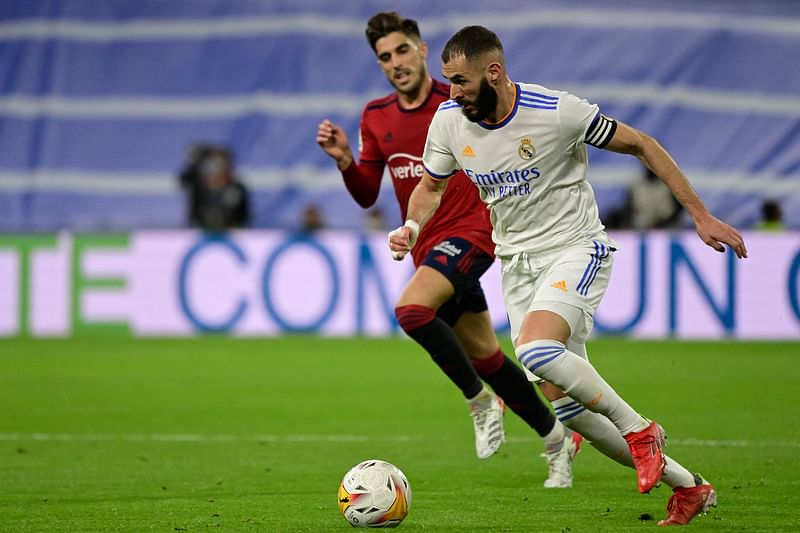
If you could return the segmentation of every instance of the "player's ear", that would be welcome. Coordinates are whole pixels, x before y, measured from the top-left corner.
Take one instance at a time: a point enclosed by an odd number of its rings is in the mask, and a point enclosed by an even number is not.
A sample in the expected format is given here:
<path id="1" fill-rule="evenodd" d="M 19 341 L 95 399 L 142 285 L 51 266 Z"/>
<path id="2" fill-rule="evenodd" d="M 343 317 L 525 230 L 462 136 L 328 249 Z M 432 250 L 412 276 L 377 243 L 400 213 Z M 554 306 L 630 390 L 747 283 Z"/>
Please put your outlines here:
<path id="1" fill-rule="evenodd" d="M 496 62 L 491 62 L 486 66 L 485 73 L 487 80 L 493 85 L 497 83 L 501 79 L 502 75 L 502 67 L 500 63 L 495 61 Z"/>
<path id="2" fill-rule="evenodd" d="M 428 56 L 428 51 L 429 51 L 427 43 L 424 42 L 420 42 L 419 48 L 421 57 L 426 60 L 427 60 Z"/>

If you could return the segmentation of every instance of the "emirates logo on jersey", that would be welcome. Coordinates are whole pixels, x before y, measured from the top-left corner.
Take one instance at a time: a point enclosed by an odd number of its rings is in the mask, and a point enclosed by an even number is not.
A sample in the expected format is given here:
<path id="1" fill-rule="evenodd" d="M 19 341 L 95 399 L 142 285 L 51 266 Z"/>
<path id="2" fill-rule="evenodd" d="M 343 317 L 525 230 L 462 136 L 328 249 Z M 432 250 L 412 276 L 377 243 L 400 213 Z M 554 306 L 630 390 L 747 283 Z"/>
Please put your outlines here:
<path id="1" fill-rule="evenodd" d="M 418 179 L 422 177 L 424 172 L 424 168 L 421 157 L 403 153 L 397 153 L 392 155 L 388 158 L 387 163 L 392 178 L 397 179 L 408 179 L 413 178 Z"/>

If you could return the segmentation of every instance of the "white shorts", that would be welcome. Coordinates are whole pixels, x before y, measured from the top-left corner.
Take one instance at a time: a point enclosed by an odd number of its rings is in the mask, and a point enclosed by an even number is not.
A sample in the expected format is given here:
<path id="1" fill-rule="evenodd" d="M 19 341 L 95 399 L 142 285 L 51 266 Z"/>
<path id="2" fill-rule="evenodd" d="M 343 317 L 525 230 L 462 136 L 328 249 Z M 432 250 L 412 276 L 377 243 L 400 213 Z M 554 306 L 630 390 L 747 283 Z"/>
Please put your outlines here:
<path id="1" fill-rule="evenodd" d="M 566 348 L 586 358 L 585 342 L 592 330 L 594 322 L 593 316 L 608 286 L 613 263 L 613 253 L 616 249 L 616 244 L 605 240 L 594 240 L 586 244 L 542 254 L 521 253 L 510 257 L 501 257 L 503 294 L 510 324 L 512 340 L 516 347 L 522 322 L 529 312 L 540 310 L 547 310 L 558 314 L 569 324 L 571 332 Z M 533 381 L 542 381 L 529 372 L 528 377 Z"/>

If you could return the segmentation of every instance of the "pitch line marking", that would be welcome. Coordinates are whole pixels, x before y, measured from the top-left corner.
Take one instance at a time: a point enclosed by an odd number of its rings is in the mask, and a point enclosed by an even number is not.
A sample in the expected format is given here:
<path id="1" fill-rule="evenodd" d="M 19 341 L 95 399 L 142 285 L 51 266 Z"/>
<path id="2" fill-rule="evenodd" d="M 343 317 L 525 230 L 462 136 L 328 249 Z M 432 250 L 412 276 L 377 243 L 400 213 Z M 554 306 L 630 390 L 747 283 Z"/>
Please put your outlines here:
<path id="1" fill-rule="evenodd" d="M 368 442 L 372 441 L 385 442 L 417 442 L 431 439 L 428 435 L 390 435 L 378 436 L 335 434 L 295 434 L 287 435 L 265 434 L 244 435 L 224 434 L 172 433 L 130 434 L 84 433 L 6 432 L 0 434 L 0 441 L 6 442 L 21 441 L 56 442 L 160 442 L 171 443 L 258 442 L 277 443 Z M 675 446 L 706 447 L 760 448 L 800 448 L 800 442 L 791 441 L 712 440 L 689 438 L 685 439 L 669 439 L 668 444 Z M 507 437 L 507 443 L 533 443 L 540 441 L 533 437 Z"/>
<path id="2" fill-rule="evenodd" d="M 44 433 L 40 432 L 26 433 L 15 433 L 0 433 L 0 441 L 76 442 L 171 442 L 175 443 L 188 442 L 204 443 L 209 442 L 266 442 L 275 443 L 364 442 L 373 441 L 406 442 L 426 440 L 422 436 L 399 435 L 380 437 L 372 437 L 364 435 L 342 435 L 338 434 L 318 435 L 304 435 L 300 434 L 290 435 L 261 434 L 249 435 L 217 434 L 169 434 L 165 433 L 143 434 L 110 434 L 88 433 Z"/>

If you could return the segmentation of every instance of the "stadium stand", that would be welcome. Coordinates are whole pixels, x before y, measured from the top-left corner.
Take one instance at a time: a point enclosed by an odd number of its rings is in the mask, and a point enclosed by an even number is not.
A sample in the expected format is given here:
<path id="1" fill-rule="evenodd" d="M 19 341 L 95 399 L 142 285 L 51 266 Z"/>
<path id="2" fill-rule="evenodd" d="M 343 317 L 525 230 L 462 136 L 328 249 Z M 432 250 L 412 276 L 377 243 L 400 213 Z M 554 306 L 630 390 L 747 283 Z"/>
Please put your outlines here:
<path id="1" fill-rule="evenodd" d="M 138 228 L 183 228 L 186 204 L 176 180 L 187 147 L 198 141 L 222 143 L 234 149 L 241 177 L 252 191 L 253 227 L 296 227 L 303 205 L 317 204 L 330 228 L 362 228 L 365 214 L 348 198 L 335 168 L 314 142 L 317 123 L 326 116 L 343 125 L 354 140 L 362 104 L 389 91 L 362 34 L 366 18 L 388 5 L 378 0 L 345 3 L 306 0 L 174 2 L 63 2 L 33 0 L 0 4 L 0 232 L 56 231 L 122 231 Z M 568 10 L 559 1 L 434 2 L 415 0 L 403 3 L 403 14 L 418 19 L 431 51 L 434 74 L 441 45 L 459 27 L 480 22 L 498 32 L 510 52 L 509 71 L 515 79 L 566 89 L 599 103 L 605 113 L 651 132 L 674 154 L 714 212 L 740 228 L 754 227 L 760 219 L 763 198 L 781 198 L 787 228 L 800 228 L 800 75 L 796 56 L 800 45 L 800 3 L 789 1 L 742 2 L 667 0 L 660 2 L 598 0 L 571 2 Z M 602 210 L 611 210 L 623 200 L 626 186 L 638 176 L 637 162 L 592 150 L 593 182 Z M 379 203 L 391 223 L 399 216 L 390 190 L 383 191 Z"/>

